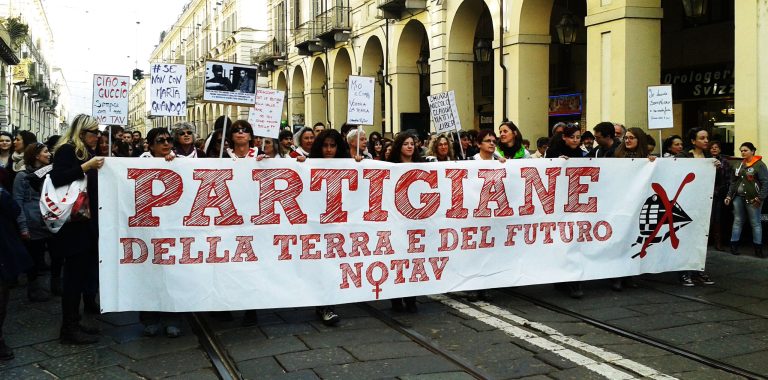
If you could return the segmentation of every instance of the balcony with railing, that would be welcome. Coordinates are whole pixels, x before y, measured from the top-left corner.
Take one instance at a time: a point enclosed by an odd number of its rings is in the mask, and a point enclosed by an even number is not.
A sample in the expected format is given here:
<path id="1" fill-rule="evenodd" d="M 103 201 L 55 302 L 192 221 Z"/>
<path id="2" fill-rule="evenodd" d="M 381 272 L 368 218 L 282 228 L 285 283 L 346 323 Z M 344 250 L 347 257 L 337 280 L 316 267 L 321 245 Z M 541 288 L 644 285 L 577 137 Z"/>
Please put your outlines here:
<path id="1" fill-rule="evenodd" d="M 350 18 L 350 7 L 346 6 L 335 6 L 319 14 L 315 18 L 315 23 L 316 29 L 315 37 L 324 40 L 331 42 L 345 41 L 344 37 L 342 37 L 342 34 L 346 33 L 348 34 L 351 29 Z"/>
<path id="2" fill-rule="evenodd" d="M 388 19 L 401 19 L 404 11 L 409 10 L 422 10 L 427 8 L 427 0 L 377 0 L 377 6 L 382 12 L 382 17 Z"/>
<path id="3" fill-rule="evenodd" d="M 261 47 L 252 49 L 251 52 L 254 63 L 261 64 L 275 61 L 273 60 L 284 59 L 287 55 L 287 42 L 283 39 L 272 38 L 272 40 L 266 43 Z"/>
<path id="4" fill-rule="evenodd" d="M 315 39 L 316 30 L 314 21 L 309 21 L 304 23 L 297 28 L 293 30 L 293 45 L 299 49 L 299 54 L 306 55 L 311 54 L 309 50 L 309 45 L 314 45 L 317 40 Z"/>

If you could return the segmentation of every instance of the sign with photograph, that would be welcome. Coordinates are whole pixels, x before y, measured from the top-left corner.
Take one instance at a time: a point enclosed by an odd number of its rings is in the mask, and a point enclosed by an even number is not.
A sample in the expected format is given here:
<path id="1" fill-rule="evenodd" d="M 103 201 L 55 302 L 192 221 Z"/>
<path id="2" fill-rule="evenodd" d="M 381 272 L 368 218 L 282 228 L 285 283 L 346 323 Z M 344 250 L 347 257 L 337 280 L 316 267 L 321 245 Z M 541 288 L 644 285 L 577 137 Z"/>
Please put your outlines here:
<path id="1" fill-rule="evenodd" d="M 282 112 L 283 108 L 285 92 L 278 90 L 263 88 L 257 90 L 255 106 L 249 110 L 248 122 L 252 125 L 254 135 L 265 137 L 278 138 L 280 130 Z"/>
<path id="2" fill-rule="evenodd" d="M 566 94 L 549 96 L 549 116 L 559 116 L 578 115 L 582 113 L 582 104 L 581 93 L 575 93 L 573 94 Z"/>
<path id="3" fill-rule="evenodd" d="M 128 119 L 129 88 L 130 78 L 126 76 L 95 74 L 93 81 L 92 116 L 98 119 L 100 125 L 128 125 Z"/>
<path id="4" fill-rule="evenodd" d="M 453 90 L 428 96 L 427 100 L 430 108 L 432 119 L 435 125 L 436 132 L 439 133 L 457 131 L 461 129 L 460 121 L 456 105 L 455 96 L 455 92 Z"/>
<path id="5" fill-rule="evenodd" d="M 374 77 L 349 76 L 348 99 L 348 115 L 347 120 L 349 124 L 362 125 L 374 125 L 373 117 L 374 103 Z"/>
<path id="6" fill-rule="evenodd" d="M 187 97 L 186 84 L 186 67 L 182 64 L 168 64 L 158 63 L 151 65 L 150 72 L 150 91 L 149 96 L 150 100 L 148 104 L 150 115 L 157 116 L 186 116 L 186 101 Z"/>
<path id="7" fill-rule="evenodd" d="M 673 128 L 673 116 L 672 105 L 673 101 L 672 96 L 672 85 L 663 85 L 659 86 L 648 86 L 648 129 L 664 129 Z"/>
<path id="8" fill-rule="evenodd" d="M 252 65 L 248 65 L 236 63 L 216 61 L 207 61 L 204 87 L 203 100 L 208 102 L 247 106 L 253 106 L 255 102 L 257 74 L 257 67 Z"/>

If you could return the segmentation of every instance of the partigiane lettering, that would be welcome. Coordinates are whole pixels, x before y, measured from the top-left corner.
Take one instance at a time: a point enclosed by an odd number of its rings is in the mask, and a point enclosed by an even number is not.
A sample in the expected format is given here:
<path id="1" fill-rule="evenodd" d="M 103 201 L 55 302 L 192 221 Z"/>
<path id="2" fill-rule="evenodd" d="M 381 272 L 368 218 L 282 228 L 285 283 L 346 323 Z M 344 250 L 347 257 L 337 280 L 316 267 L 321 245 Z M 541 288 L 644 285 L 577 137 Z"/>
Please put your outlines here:
<path id="1" fill-rule="evenodd" d="M 126 177 L 134 183 L 135 207 L 127 219 L 128 231 L 161 227 L 161 219 L 152 211 L 174 207 L 186 191 L 194 191 L 194 200 L 180 219 L 190 236 L 150 238 L 122 237 L 118 241 L 122 249 L 121 265 L 185 265 L 230 263 L 257 264 L 260 255 L 275 254 L 278 261 L 339 260 L 340 289 L 360 288 L 364 279 L 373 287 L 378 299 L 381 285 L 385 283 L 399 284 L 439 280 L 452 255 L 523 244 L 584 243 L 607 241 L 614 231 L 608 221 L 546 221 L 546 215 L 554 214 L 556 205 L 563 205 L 561 212 L 578 214 L 597 213 L 599 198 L 589 196 L 589 185 L 599 181 L 600 167 L 552 167 L 541 170 L 535 167 L 520 167 L 519 173 L 503 168 L 471 171 L 477 176 L 471 180 L 481 185 L 475 204 L 465 204 L 465 187 L 470 171 L 462 168 L 446 168 L 431 170 L 416 168 L 399 172 L 395 179 L 392 170 L 384 168 L 337 169 L 313 168 L 307 185 L 297 171 L 289 168 L 253 169 L 246 172 L 230 169 L 192 169 L 191 177 L 198 186 L 190 190 L 184 188 L 182 177 L 177 171 L 158 168 L 128 168 Z M 375 232 L 315 233 L 309 231 L 312 225 L 331 225 L 352 222 L 342 200 L 347 192 L 356 192 L 361 181 L 368 182 L 367 206 L 362 214 L 362 221 L 377 226 Z M 259 226 L 279 225 L 287 222 L 298 228 L 271 235 L 272 247 L 254 246 L 255 236 L 242 233 L 229 243 L 219 236 L 196 236 L 194 227 Z M 439 246 L 428 247 L 422 242 L 428 231 L 422 228 L 407 229 L 406 236 L 393 236 L 387 225 L 394 220 L 422 221 L 437 216 L 455 220 L 475 219 L 477 226 L 437 228 Z M 235 199 L 230 189 L 233 178 L 247 172 L 258 196 L 247 199 Z M 490 225 L 483 225 L 483 219 L 535 215 L 532 223 L 506 224 L 506 231 L 494 234 Z M 298 200 L 304 191 L 318 194 L 325 202 L 318 215 L 308 215 Z M 252 215 L 240 214 L 238 203 L 258 203 L 258 212 Z M 557 200 L 558 178 L 567 186 L 566 199 Z M 395 252 L 392 239 L 407 240 L 405 252 Z M 521 190 L 523 204 L 510 204 L 508 195 Z M 439 191 L 438 183 L 450 183 L 450 190 Z M 513 173 L 521 177 L 513 182 L 508 177 Z M 385 184 L 395 190 L 389 193 L 383 191 Z M 522 188 L 512 188 L 511 183 L 522 183 Z M 363 256 L 376 260 L 355 261 Z M 214 217 L 205 214 L 213 209 Z M 384 204 L 395 205 L 386 210 Z M 449 193 L 450 199 L 440 199 Z"/>

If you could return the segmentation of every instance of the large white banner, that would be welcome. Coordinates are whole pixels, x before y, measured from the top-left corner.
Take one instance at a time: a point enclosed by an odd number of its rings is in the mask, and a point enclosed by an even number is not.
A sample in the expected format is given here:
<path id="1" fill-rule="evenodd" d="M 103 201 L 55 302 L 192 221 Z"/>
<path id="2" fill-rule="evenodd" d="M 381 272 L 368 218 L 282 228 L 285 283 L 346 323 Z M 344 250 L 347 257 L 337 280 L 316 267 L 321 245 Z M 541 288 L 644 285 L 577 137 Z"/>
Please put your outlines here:
<path id="1" fill-rule="evenodd" d="M 341 159 L 296 161 L 281 159 L 263 160 L 177 159 L 169 163 L 161 159 L 108 158 L 99 173 L 100 271 L 101 304 L 104 311 L 152 310 L 173 311 L 231 310 L 326 305 L 466 290 L 594 279 L 681 270 L 703 270 L 715 171 L 711 159 L 665 160 L 600 159 L 473 161 L 414 164 L 391 164 L 367 159 L 361 163 Z"/>

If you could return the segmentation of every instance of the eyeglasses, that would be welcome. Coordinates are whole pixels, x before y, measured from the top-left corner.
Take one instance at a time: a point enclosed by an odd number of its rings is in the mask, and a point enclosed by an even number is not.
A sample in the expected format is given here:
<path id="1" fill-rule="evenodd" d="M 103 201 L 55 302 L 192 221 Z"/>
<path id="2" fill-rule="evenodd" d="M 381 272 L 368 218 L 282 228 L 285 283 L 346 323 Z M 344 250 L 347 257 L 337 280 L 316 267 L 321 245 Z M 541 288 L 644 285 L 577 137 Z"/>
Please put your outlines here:
<path id="1" fill-rule="evenodd" d="M 484 139 L 486 140 L 482 140 L 482 143 L 496 144 L 496 140 Z"/>
<path id="2" fill-rule="evenodd" d="M 193 135 L 193 132 L 188 130 L 184 131 L 180 131 L 178 134 L 181 136 L 186 135 L 188 136 Z"/>
<path id="3" fill-rule="evenodd" d="M 623 138 L 626 140 L 634 140 L 637 138 L 633 136 L 628 136 L 628 135 Z"/>
<path id="4" fill-rule="evenodd" d="M 159 138 L 155 140 L 155 143 L 160 144 L 168 144 L 172 143 L 173 140 L 169 137 L 167 138 Z"/>
<path id="5" fill-rule="evenodd" d="M 245 128 L 236 128 L 232 130 L 232 133 L 249 133 L 250 135 L 251 131 L 249 129 Z"/>

